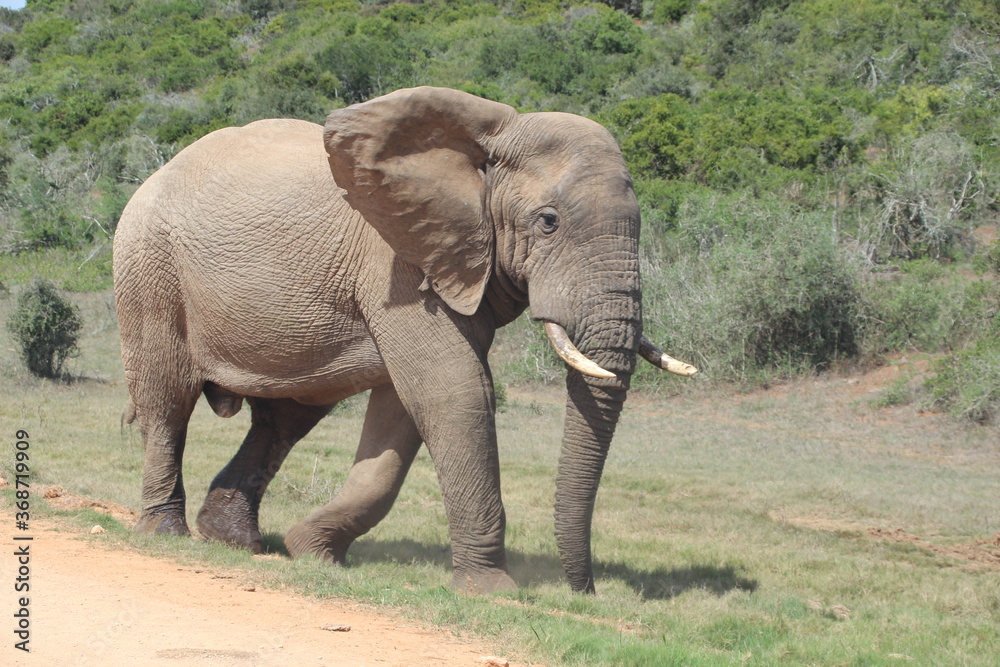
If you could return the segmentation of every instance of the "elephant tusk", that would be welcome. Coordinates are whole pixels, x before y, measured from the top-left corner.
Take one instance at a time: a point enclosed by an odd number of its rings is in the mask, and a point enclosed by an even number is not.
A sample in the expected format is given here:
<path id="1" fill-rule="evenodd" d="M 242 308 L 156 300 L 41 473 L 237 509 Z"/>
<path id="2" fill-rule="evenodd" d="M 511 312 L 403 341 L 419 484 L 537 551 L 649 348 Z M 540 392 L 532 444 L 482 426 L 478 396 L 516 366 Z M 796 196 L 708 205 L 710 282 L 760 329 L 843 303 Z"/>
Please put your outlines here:
<path id="1" fill-rule="evenodd" d="M 640 342 L 639 354 L 650 363 L 670 373 L 687 377 L 692 376 L 698 372 L 697 368 L 691 365 L 676 359 L 662 352 L 643 335 Z"/>
<path id="2" fill-rule="evenodd" d="M 605 379 L 616 378 L 615 374 L 604 369 L 589 359 L 574 346 L 564 328 L 556 323 L 545 320 L 544 325 L 545 333 L 556 352 L 568 365 L 584 374 Z"/>

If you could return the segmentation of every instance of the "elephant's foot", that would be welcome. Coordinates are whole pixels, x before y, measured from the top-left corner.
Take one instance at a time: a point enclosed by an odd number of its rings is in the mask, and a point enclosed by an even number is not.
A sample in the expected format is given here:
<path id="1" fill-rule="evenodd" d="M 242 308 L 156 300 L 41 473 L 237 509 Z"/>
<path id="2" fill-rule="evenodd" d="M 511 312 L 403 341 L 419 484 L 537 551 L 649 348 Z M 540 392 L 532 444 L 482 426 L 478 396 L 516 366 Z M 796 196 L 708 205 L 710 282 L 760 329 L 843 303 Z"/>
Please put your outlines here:
<path id="1" fill-rule="evenodd" d="M 199 531 L 204 538 L 248 549 L 254 553 L 263 553 L 263 541 L 258 524 L 257 513 L 245 495 L 237 490 L 215 488 L 210 490 L 204 504 L 199 512 L 196 523 Z"/>
<path id="2" fill-rule="evenodd" d="M 285 535 L 284 542 L 289 554 L 294 558 L 307 554 L 312 554 L 325 561 L 338 565 L 346 564 L 346 553 L 356 537 L 349 537 L 339 530 L 325 530 L 307 519 L 292 527 Z"/>
<path id="3" fill-rule="evenodd" d="M 497 568 L 484 568 L 473 570 L 455 570 L 452 583 L 453 587 L 463 592 L 473 594 L 486 594 L 512 591 L 517 590 L 518 585 L 505 570 Z"/>
<path id="4" fill-rule="evenodd" d="M 189 536 L 190 532 L 186 520 L 183 506 L 179 508 L 174 505 L 168 508 L 150 509 L 144 510 L 142 515 L 134 529 L 136 533 Z"/>

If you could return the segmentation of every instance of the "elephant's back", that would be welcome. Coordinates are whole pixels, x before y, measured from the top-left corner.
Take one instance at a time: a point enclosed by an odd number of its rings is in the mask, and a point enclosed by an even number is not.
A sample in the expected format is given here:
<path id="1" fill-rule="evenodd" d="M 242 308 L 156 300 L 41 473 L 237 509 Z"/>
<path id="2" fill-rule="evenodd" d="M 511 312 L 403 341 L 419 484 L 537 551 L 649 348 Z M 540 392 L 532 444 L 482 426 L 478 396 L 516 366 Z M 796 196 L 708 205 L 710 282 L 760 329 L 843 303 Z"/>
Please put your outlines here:
<path id="1" fill-rule="evenodd" d="M 125 207 L 118 225 L 118 235 L 125 239 L 136 237 L 149 238 L 166 235 L 176 240 L 216 234 L 273 234 L 275 225 L 299 221 L 327 213 L 341 203 L 341 197 L 330 173 L 322 140 L 322 126 L 304 121 L 288 119 L 272 119 L 214 131 L 185 148 L 144 182 Z"/>
<path id="2" fill-rule="evenodd" d="M 249 264 L 279 268 L 294 263 L 315 251 L 328 259 L 337 255 L 341 245 L 358 232 L 360 219 L 349 209 L 330 172 L 322 138 L 323 126 L 299 120 L 271 119 L 212 132 L 181 151 L 139 188 L 124 210 L 118 229 L 121 245 L 129 244 L 133 253 L 169 247 L 172 265 L 205 275 L 215 270 L 243 271 Z"/>
<path id="3" fill-rule="evenodd" d="M 155 224 L 164 225 L 175 231 L 195 233 L 197 228 L 223 232 L 242 225 L 250 229 L 263 229 L 281 217 L 326 207 L 340 196 L 329 170 L 322 138 L 323 127 L 304 121 L 286 119 L 259 120 L 246 126 L 225 128 L 210 133 L 184 149 L 143 184 L 132 200 L 139 206 L 151 206 L 164 215 Z M 258 213 L 251 217 L 235 214 L 252 208 Z"/>
<path id="4" fill-rule="evenodd" d="M 238 368 L 255 368 L 271 376 L 296 375 L 323 365 L 337 349 L 330 341 L 362 337 L 351 311 L 357 271 L 348 260 L 370 232 L 344 201 L 330 173 L 320 125 L 295 120 L 268 120 L 212 132 L 179 153 L 174 159 L 146 181 L 128 205 L 119 226 L 121 259 L 116 258 L 116 281 L 155 284 L 182 302 L 187 340 L 198 365 L 234 376 Z"/>

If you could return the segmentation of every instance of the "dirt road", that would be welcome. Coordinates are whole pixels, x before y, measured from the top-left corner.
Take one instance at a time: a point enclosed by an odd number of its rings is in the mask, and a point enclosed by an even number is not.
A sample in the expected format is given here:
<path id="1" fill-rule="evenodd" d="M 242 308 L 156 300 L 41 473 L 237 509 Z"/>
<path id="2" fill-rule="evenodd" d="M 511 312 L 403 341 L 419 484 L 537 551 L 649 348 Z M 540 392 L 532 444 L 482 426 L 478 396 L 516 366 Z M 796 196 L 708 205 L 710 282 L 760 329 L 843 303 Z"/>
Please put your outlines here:
<path id="1" fill-rule="evenodd" d="M 32 541 L 14 541 L 8 532 L 0 564 L 0 606 L 2 610 L 0 664 L 55 667 L 120 665 L 207 666 L 383 666 L 448 665 L 478 667 L 506 662 L 485 660 L 486 650 L 458 640 L 445 631 L 422 628 L 403 620 L 375 614 L 345 602 L 316 601 L 286 593 L 252 588 L 231 573 L 188 567 L 129 551 L 113 550 L 92 539 L 80 539 L 85 531 L 66 523 L 32 523 Z M 30 597 L 30 654 L 16 649 L 16 619 L 21 594 Z M 29 545 L 30 593 L 18 593 L 13 590 L 20 566 L 15 551 Z M 10 507 L 0 508 L 0 527 L 14 526 L 14 517 Z"/>

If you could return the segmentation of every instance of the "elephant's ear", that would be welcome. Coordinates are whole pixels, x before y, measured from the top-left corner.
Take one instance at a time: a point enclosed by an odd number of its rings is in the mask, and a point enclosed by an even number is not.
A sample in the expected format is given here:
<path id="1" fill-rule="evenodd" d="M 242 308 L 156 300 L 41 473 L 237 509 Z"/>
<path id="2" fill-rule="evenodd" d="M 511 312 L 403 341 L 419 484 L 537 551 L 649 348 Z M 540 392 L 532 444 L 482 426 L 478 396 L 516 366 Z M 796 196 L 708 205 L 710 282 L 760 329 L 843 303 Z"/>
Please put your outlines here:
<path id="1" fill-rule="evenodd" d="M 330 113 L 323 133 L 333 175 L 337 185 L 346 191 L 345 200 L 367 220 L 401 258 L 423 269 L 435 291 L 451 308 L 468 316 L 477 310 L 492 270 L 495 234 L 483 210 L 484 175 L 489 155 L 489 142 L 518 115 L 514 108 L 455 90 L 423 87 L 399 91 Z"/>

